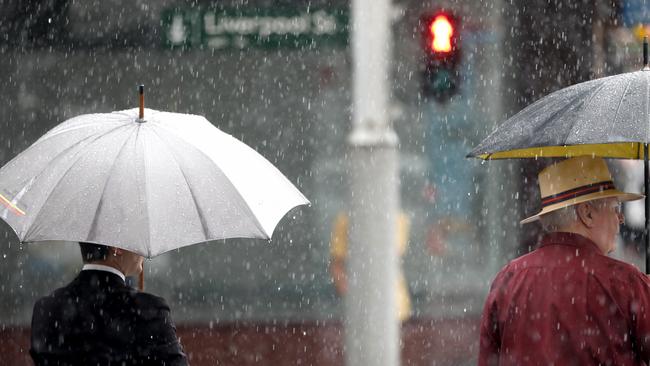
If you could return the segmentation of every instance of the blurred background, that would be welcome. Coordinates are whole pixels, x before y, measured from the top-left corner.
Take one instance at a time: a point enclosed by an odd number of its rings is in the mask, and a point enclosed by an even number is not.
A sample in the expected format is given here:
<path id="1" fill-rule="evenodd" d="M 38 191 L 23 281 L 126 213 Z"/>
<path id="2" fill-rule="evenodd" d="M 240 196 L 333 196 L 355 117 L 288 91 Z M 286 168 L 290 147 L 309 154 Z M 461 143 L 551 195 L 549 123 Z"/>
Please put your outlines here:
<path id="1" fill-rule="evenodd" d="M 145 84 L 147 108 L 203 115 L 218 128 L 247 143 L 274 164 L 310 199 L 312 206 L 293 209 L 280 223 L 271 241 L 231 240 L 198 245 L 167 253 L 145 263 L 147 291 L 166 297 L 192 365 L 342 365 L 344 361 L 343 293 L 337 283 L 336 264 L 344 259 L 350 171 L 348 137 L 352 128 L 352 87 L 351 14 L 349 1 L 284 1 L 0 0 L 0 127 L 0 164 L 4 164 L 55 125 L 76 115 L 137 107 L 137 85 Z M 464 158 L 471 148 L 509 116 L 548 93 L 571 84 L 641 68 L 641 39 L 650 32 L 650 3 L 644 0 L 482 0 L 431 1 L 393 0 L 391 14 L 390 96 L 389 119 L 399 139 L 400 270 L 403 277 L 400 355 L 403 365 L 474 365 L 478 351 L 478 327 L 483 301 L 495 272 L 509 260 L 533 249 L 541 230 L 536 224 L 521 228 L 519 220 L 539 210 L 536 174 L 546 161 L 479 161 Z M 34 300 L 71 281 L 82 265 L 76 244 L 20 244 L 11 229 L 2 221 L 0 233 L 0 364 L 29 365 L 29 329 Z M 640 233 L 643 225 L 643 207 L 626 206 L 627 220 L 615 255 L 635 264 L 643 264 Z M 454 44 L 453 52 L 442 61 L 431 61 L 430 26 L 439 14 L 446 16 Z M 636 162 L 611 161 L 620 188 L 639 192 L 643 176 Z"/>

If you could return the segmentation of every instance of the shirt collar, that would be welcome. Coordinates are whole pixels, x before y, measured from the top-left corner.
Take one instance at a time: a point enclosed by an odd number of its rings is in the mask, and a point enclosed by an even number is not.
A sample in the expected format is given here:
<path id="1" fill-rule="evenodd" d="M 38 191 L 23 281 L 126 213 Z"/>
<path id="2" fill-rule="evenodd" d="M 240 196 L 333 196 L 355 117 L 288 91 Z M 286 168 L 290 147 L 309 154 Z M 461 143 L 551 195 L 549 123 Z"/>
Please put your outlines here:
<path id="1" fill-rule="evenodd" d="M 589 251 L 593 251 L 602 254 L 602 252 L 595 242 L 583 236 L 576 233 L 566 232 L 554 232 L 546 234 L 542 239 L 540 247 L 551 245 L 568 245 L 572 246 Z"/>
<path id="2" fill-rule="evenodd" d="M 82 271 L 87 270 L 93 270 L 104 271 L 112 273 L 117 275 L 124 281 L 126 280 L 125 276 L 122 272 L 117 269 L 116 268 L 104 265 L 96 264 L 84 264 Z"/>

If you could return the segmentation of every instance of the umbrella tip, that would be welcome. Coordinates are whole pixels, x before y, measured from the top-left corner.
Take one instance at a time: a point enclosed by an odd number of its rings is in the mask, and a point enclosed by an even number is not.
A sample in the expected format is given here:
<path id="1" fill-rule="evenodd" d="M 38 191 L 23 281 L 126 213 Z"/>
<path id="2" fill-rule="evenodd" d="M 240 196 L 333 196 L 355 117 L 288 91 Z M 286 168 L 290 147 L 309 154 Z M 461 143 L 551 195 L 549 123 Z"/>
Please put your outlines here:
<path id="1" fill-rule="evenodd" d="M 138 88 L 139 94 L 139 120 L 140 122 L 144 122 L 144 85 L 140 84 Z"/>

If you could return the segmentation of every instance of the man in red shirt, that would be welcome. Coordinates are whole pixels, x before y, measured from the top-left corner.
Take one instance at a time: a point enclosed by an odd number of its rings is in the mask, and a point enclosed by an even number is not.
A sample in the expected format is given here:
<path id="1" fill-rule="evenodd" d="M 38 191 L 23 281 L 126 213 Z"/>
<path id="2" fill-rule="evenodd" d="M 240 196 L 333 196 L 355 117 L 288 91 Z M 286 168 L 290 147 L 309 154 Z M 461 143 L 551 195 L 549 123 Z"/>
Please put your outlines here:
<path id="1" fill-rule="evenodd" d="M 615 188 L 606 164 L 601 158 L 580 157 L 564 160 L 545 169 L 539 174 L 542 209 L 539 213 L 523 221 L 527 223 L 539 219 L 547 233 L 536 250 L 512 261 L 497 274 L 485 303 L 480 331 L 479 365 L 645 365 L 650 358 L 650 279 L 635 267 L 607 256 L 614 248 L 619 226 L 623 221 L 620 202 L 642 198 L 643 196 L 619 191 Z"/>

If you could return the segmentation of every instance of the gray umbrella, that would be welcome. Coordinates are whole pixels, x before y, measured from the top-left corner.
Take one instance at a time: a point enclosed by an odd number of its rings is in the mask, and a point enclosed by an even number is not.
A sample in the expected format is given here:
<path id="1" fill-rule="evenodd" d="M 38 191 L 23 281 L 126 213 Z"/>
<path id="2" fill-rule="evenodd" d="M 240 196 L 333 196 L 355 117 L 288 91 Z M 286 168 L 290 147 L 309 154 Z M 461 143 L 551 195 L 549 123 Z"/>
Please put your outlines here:
<path id="1" fill-rule="evenodd" d="M 507 120 L 470 152 L 469 156 L 486 159 L 563 156 L 573 156 L 587 153 L 605 157 L 639 159 L 643 157 L 642 144 L 650 142 L 650 68 L 645 70 L 606 77 L 574 85 L 555 92 L 537 101 Z"/>
<path id="2" fill-rule="evenodd" d="M 590 155 L 613 158 L 634 159 L 645 159 L 646 229 L 646 272 L 650 271 L 650 238 L 648 234 L 650 227 L 650 198 L 648 180 L 650 173 L 648 161 L 648 145 L 650 141 L 650 68 L 648 64 L 648 46 L 647 38 L 644 42 L 644 68 L 640 71 L 611 76 L 577 84 L 552 93 L 540 99 L 507 120 L 470 152 L 467 156 L 487 159 L 558 157 L 569 157 L 583 155 Z"/>

